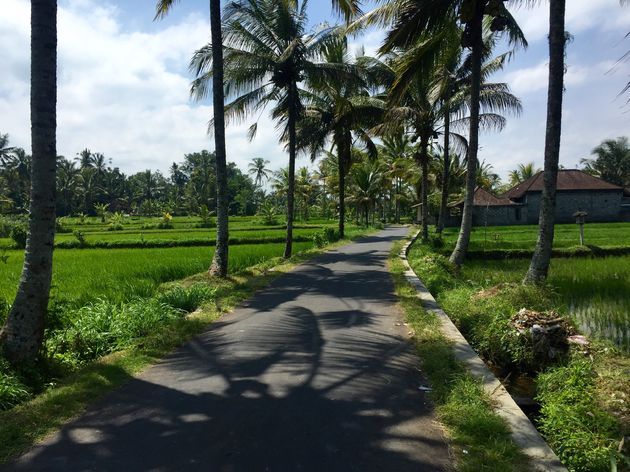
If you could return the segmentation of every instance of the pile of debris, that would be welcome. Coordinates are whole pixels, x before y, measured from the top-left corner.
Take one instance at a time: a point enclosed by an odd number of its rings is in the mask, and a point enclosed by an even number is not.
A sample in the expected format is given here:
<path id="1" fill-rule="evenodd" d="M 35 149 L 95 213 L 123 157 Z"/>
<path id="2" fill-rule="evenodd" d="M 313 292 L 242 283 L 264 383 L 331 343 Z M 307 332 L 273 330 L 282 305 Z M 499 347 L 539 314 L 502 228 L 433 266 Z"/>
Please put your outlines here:
<path id="1" fill-rule="evenodd" d="M 569 344 L 576 344 L 584 347 L 589 344 L 585 337 L 578 334 L 567 319 L 552 311 L 546 312 L 538 312 L 522 308 L 511 320 L 512 324 L 519 334 L 531 336 L 533 353 L 536 358 L 541 360 L 554 359 L 563 355 L 569 350 Z"/>

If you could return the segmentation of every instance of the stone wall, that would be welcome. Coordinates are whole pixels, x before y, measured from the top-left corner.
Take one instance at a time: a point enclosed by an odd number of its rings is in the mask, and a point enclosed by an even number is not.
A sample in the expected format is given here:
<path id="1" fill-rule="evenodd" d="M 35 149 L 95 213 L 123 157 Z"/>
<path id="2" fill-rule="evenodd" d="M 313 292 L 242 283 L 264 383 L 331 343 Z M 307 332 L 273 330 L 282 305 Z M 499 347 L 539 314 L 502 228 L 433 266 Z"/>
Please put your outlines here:
<path id="1" fill-rule="evenodd" d="M 612 222 L 621 220 L 621 211 L 622 191 L 612 190 L 614 191 L 559 191 L 557 194 L 555 217 L 555 223 L 572 223 L 576 221 L 572 215 L 577 211 L 585 211 L 588 213 L 587 222 Z M 539 215 L 540 207 L 541 192 L 533 192 L 527 194 L 525 198 L 525 202 L 528 208 L 528 215 L 526 219 L 528 224 L 537 224 Z"/>

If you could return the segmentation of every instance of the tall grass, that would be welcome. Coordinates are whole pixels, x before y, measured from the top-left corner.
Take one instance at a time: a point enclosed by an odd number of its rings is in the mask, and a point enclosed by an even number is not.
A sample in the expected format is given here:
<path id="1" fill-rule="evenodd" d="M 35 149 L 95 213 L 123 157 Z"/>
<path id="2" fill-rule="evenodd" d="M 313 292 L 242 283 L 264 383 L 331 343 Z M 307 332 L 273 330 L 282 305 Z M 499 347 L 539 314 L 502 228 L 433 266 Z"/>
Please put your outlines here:
<path id="1" fill-rule="evenodd" d="M 564 303 L 564 310 L 573 317 L 578 324 L 587 334 L 611 340 L 625 350 L 630 352 L 630 256 L 618 257 L 567 259 L 553 259 L 548 280 L 549 285 L 556 291 Z M 489 261 L 473 260 L 466 263 L 463 270 L 463 277 L 483 286 L 491 286 L 503 282 L 520 282 L 528 266 L 529 260 L 513 260 Z"/>

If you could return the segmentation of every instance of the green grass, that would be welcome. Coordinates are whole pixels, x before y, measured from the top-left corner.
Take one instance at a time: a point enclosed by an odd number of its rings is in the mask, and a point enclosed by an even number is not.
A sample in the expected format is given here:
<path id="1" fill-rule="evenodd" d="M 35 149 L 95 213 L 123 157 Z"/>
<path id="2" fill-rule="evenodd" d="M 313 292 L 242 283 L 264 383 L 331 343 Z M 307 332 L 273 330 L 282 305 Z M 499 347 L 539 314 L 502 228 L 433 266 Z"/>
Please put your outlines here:
<path id="1" fill-rule="evenodd" d="M 481 227 L 474 228 L 469 249 L 473 251 L 496 250 L 533 250 L 537 239 L 538 229 L 537 225 L 524 225 L 520 226 L 498 226 L 485 228 Z M 630 247 L 630 223 L 593 223 L 585 225 L 585 244 L 603 248 L 610 247 Z M 580 246 L 579 233 L 579 227 L 575 224 L 558 224 L 555 229 L 554 248 L 567 248 Z M 449 250 L 453 247 L 458 235 L 459 228 L 446 228 L 442 234 Z"/>
<path id="2" fill-rule="evenodd" d="M 172 248 L 140 249 L 93 249 L 89 250 L 61 249 L 55 251 L 52 296 L 55 302 L 70 302 L 74 305 L 80 306 L 97 298 L 104 298 L 114 301 L 123 301 L 138 296 L 150 296 L 161 283 L 179 279 L 208 269 L 215 248 L 194 247 Z M 281 256 L 284 248 L 284 243 L 258 245 L 239 245 L 230 248 L 229 266 L 231 271 L 237 271 L 256 264 L 270 258 Z M 22 267 L 23 251 L 13 250 L 5 253 L 9 257 L 6 263 L 0 263 L 0 300 L 13 300 L 17 287 Z M 311 247 L 312 243 L 295 243 L 294 251 L 298 252 Z"/>
<path id="3" fill-rule="evenodd" d="M 559 295 L 561 302 L 560 310 L 572 316 L 578 325 L 587 333 L 593 336 L 608 339 L 630 353 L 630 256 L 619 257 L 564 259 L 553 259 L 551 266 L 548 282 Z M 504 282 L 521 282 L 529 264 L 529 260 L 509 260 L 493 261 L 471 260 L 466 263 L 463 269 L 463 277 L 479 286 L 488 287 Z"/>
<path id="4" fill-rule="evenodd" d="M 503 472 L 510 471 L 529 471 L 526 459 L 512 440 L 509 429 L 500 417 L 494 412 L 490 401 L 479 382 L 466 373 L 464 367 L 456 361 L 450 343 L 440 334 L 439 321 L 435 315 L 424 310 L 414 288 L 408 284 L 404 276 L 404 267 L 398 256 L 402 244 L 395 244 L 390 257 L 390 268 L 395 284 L 397 296 L 405 313 L 407 322 L 414 333 L 414 342 L 422 363 L 422 370 L 427 376 L 432 389 L 431 396 L 437 407 L 438 416 L 447 429 L 457 461 L 457 470 L 466 472 L 489 471 Z"/>
<path id="5" fill-rule="evenodd" d="M 569 312 L 569 300 L 622 300 L 628 297 L 628 258 L 584 259 L 554 259 L 548 286 L 528 287 L 519 285 L 529 261 L 519 260 L 486 261 L 478 260 L 468 261 L 459 275 L 451 269 L 443 256 L 438 255 L 428 246 L 416 243 L 410 253 L 410 263 L 421 278 L 429 281 L 429 287 L 440 304 L 484 360 L 501 368 L 504 374 L 515 376 L 520 372 L 530 372 L 537 385 L 537 398 L 541 405 L 541 414 L 538 420 L 538 428 L 570 471 L 611 471 L 611 461 L 617 462 L 620 470 L 626 470 L 622 464 L 628 460 L 628 448 L 618 453 L 619 440 L 630 432 L 630 406 L 628 401 L 630 356 L 613 348 L 609 341 L 592 343 L 587 356 L 579 349 L 573 349 L 567 355 L 550 359 L 533 359 L 525 336 L 518 336 L 511 323 L 511 318 L 522 307 L 538 311 L 558 310 L 565 314 Z M 493 287 L 480 297 L 479 289 Z"/>

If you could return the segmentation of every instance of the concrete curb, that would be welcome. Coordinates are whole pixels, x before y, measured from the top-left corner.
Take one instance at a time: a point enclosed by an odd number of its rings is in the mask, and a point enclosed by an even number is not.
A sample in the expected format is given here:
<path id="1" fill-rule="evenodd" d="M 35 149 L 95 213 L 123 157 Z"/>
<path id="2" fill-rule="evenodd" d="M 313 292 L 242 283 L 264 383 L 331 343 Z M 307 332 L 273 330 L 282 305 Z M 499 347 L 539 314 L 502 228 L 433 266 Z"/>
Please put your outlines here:
<path id="1" fill-rule="evenodd" d="M 400 254 L 402 260 L 405 267 L 405 276 L 407 280 L 417 291 L 417 295 L 425 309 L 437 315 L 441 322 L 441 330 L 443 335 L 453 343 L 453 349 L 455 356 L 460 362 L 464 363 L 472 375 L 483 383 L 484 389 L 489 395 L 496 406 L 495 410 L 500 417 L 504 419 L 510 428 L 514 442 L 519 446 L 528 458 L 533 470 L 540 471 L 563 472 L 567 471 L 558 458 L 541 436 L 529 419 L 521 410 L 501 383 L 472 348 L 447 315 L 439 306 L 434 298 L 415 273 L 409 264 L 407 257 L 410 247 L 416 240 L 420 232 L 417 232 L 404 246 Z"/>

